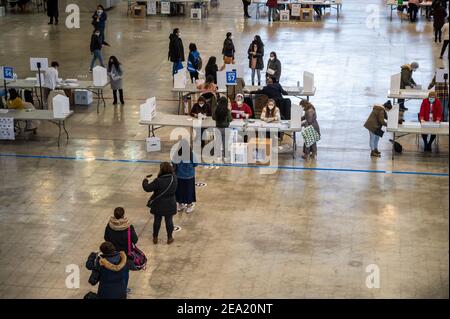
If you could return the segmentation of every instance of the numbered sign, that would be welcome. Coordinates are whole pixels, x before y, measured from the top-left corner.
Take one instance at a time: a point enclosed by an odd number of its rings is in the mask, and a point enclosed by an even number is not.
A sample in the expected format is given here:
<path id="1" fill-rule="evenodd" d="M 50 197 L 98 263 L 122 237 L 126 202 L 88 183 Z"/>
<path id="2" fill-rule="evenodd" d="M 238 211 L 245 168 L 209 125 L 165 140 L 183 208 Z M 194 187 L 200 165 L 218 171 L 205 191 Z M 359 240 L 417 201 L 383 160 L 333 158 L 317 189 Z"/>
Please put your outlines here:
<path id="1" fill-rule="evenodd" d="M 2 72 L 2 76 L 4 80 L 13 80 L 14 78 L 14 69 L 11 67 L 4 66 Z"/>
<path id="2" fill-rule="evenodd" d="M 161 14 L 166 14 L 170 15 L 171 11 L 170 13 L 170 1 L 161 1 Z"/>
<path id="3" fill-rule="evenodd" d="M 236 70 L 226 71 L 226 84 L 229 85 L 237 85 L 237 72 Z"/>

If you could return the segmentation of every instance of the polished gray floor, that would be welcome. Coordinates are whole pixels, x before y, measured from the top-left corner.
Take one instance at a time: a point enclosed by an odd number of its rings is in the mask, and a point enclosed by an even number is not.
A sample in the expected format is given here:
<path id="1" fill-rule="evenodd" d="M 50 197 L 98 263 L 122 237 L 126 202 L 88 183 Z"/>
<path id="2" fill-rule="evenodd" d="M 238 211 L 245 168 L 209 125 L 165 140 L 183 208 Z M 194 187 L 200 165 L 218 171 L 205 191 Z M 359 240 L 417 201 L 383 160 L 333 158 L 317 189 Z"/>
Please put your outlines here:
<path id="1" fill-rule="evenodd" d="M 424 154 L 413 136 L 403 138 L 404 153 L 392 161 L 388 133 L 381 143 L 382 158 L 373 160 L 369 155 L 368 134 L 363 125 L 374 103 L 386 102 L 390 75 L 399 72 L 401 64 L 417 60 L 421 67 L 414 75 L 417 82 L 427 86 L 436 68 L 446 61 L 437 59 L 440 48 L 432 39 L 432 24 L 422 17 L 417 24 L 401 21 L 395 12 L 391 22 L 384 0 L 365 1 L 345 0 L 340 20 L 333 11 L 321 21 L 310 23 L 293 22 L 268 24 L 265 18 L 244 20 L 240 0 L 229 0 L 212 9 L 208 20 L 194 21 L 184 17 L 135 19 L 126 16 L 126 5 L 110 10 L 106 36 L 111 45 L 103 51 L 105 56 L 117 55 L 125 69 L 126 106 L 112 106 L 111 91 L 106 93 L 107 105 L 98 115 L 93 107 L 75 107 L 76 114 L 67 122 L 71 139 L 59 147 L 56 143 L 57 128 L 43 122 L 36 136 L 0 144 L 0 297 L 5 298 L 80 298 L 91 288 L 87 282 L 89 273 L 84 267 L 85 259 L 102 241 L 104 227 L 115 206 L 124 206 L 140 236 L 139 246 L 149 255 L 150 265 L 146 271 L 131 274 L 132 298 L 448 298 L 448 137 L 441 138 L 439 152 Z M 157 131 L 163 142 L 163 152 L 147 154 L 144 143 L 148 128 L 139 125 L 139 105 L 146 97 L 157 96 L 159 112 L 176 113 L 176 96 L 171 93 L 171 65 L 167 60 L 168 35 L 175 26 L 181 28 L 185 46 L 195 41 L 205 61 L 210 54 L 219 57 L 224 36 L 229 30 L 234 34 L 238 60 L 247 63 L 246 51 L 253 36 L 259 33 L 266 45 L 266 52 L 276 51 L 283 64 L 282 84 L 295 86 L 304 70 L 314 72 L 318 94 L 310 100 L 316 106 L 323 137 L 317 160 L 305 163 L 298 154 L 294 160 L 290 154 L 280 155 L 281 167 L 276 174 L 264 175 L 256 168 L 236 167 L 209 168 L 201 165 L 197 170 L 197 180 L 208 185 L 198 189 L 198 201 L 195 213 L 177 215 L 174 222 L 183 229 L 176 233 L 174 245 L 151 244 L 151 218 L 145 206 L 148 195 L 141 190 L 141 180 L 146 174 L 158 172 L 157 160 L 167 160 L 171 144 L 168 128 Z M 29 76 L 29 56 L 46 56 L 61 63 L 61 77 L 87 79 L 89 63 L 90 13 L 82 13 L 81 30 L 68 30 L 62 25 L 48 27 L 46 15 L 40 14 L 14 14 L 0 18 L 0 65 L 13 65 L 21 78 Z M 80 265 L 81 289 L 68 289 L 65 283 L 68 264 Z M 368 289 L 366 266 L 376 264 L 380 271 L 380 288 Z M 366 4 L 379 9 L 379 26 L 367 25 Z M 407 119 L 416 119 L 420 101 L 410 101 Z M 246 81 L 250 83 L 250 71 L 246 70 Z"/>

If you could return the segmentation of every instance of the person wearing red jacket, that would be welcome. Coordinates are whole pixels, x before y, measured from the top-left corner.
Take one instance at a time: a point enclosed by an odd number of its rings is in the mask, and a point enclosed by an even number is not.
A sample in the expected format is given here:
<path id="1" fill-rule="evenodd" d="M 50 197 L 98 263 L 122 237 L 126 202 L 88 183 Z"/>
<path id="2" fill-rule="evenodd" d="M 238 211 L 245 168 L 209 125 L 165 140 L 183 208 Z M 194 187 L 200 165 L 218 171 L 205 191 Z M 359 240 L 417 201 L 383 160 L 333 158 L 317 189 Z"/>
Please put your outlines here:
<path id="1" fill-rule="evenodd" d="M 272 21 L 273 15 L 278 5 L 277 0 L 268 0 L 266 4 L 268 8 L 268 20 L 269 22 Z"/>
<path id="2" fill-rule="evenodd" d="M 247 119 L 251 117 L 252 117 L 252 113 L 253 113 L 249 105 L 247 105 L 244 101 L 244 96 L 241 94 L 237 94 L 236 97 L 236 101 L 232 103 L 232 109 L 231 111 L 233 120 L 234 119 Z"/>
<path id="3" fill-rule="evenodd" d="M 437 122 L 441 122 L 442 118 L 442 106 L 440 100 L 436 98 L 436 92 L 430 92 L 428 98 L 423 100 L 421 106 L 419 114 L 419 119 L 421 123 L 429 121 Z M 431 146 L 437 135 L 430 135 L 430 138 L 428 142 L 428 135 L 424 134 L 422 136 L 424 143 L 424 151 L 432 152 L 430 151 L 432 150 Z"/>

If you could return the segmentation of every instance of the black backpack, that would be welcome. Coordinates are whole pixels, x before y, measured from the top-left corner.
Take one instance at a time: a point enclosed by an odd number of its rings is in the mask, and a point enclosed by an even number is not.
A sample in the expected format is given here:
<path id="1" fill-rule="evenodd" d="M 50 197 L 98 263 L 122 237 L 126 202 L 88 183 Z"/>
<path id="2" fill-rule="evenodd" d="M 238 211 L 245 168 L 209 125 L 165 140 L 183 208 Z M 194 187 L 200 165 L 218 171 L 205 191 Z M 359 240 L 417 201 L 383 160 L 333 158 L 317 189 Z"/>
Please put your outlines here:
<path id="1" fill-rule="evenodd" d="M 392 144 L 393 142 L 394 147 L 394 151 L 397 153 L 402 153 L 403 149 L 402 145 L 399 143 L 391 139 L 389 140 Z"/>

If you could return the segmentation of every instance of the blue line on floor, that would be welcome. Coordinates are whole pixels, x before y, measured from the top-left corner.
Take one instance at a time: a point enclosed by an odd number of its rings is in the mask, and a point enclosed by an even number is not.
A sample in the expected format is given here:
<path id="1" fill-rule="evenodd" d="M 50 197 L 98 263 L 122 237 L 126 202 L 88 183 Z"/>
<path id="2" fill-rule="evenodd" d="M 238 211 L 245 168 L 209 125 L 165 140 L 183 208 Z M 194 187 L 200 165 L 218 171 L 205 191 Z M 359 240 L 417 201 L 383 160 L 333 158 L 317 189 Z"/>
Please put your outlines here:
<path id="1" fill-rule="evenodd" d="M 265 166 L 245 164 L 215 164 L 199 163 L 199 166 L 219 166 L 226 167 L 249 168 L 261 168 L 287 170 L 310 171 L 346 172 L 353 173 L 367 173 L 384 174 L 407 175 L 419 175 L 441 177 L 449 177 L 448 173 L 417 172 L 411 171 L 397 171 L 375 170 L 352 169 L 342 168 L 327 168 L 288 166 Z M 121 159 L 93 158 L 77 156 L 62 156 L 40 155 L 12 154 L 0 154 L 0 157 L 28 158 L 39 159 L 73 160 L 78 161 L 96 161 L 120 163 L 132 163 L 155 164 L 159 164 L 163 161 L 155 160 L 131 160 Z"/>

